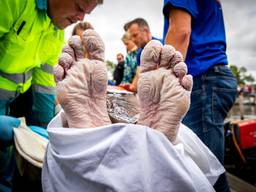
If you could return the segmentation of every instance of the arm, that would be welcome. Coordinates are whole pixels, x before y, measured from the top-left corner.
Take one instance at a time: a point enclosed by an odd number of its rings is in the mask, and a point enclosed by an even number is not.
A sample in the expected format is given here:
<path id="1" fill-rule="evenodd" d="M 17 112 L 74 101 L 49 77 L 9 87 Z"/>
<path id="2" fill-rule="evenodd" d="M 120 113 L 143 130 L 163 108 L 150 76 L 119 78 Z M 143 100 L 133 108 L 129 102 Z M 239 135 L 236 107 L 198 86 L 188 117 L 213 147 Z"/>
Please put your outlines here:
<path id="1" fill-rule="evenodd" d="M 46 49 L 52 53 L 52 55 L 45 57 L 46 63 L 41 64 L 40 68 L 36 66 L 33 70 L 32 86 L 33 94 L 33 100 L 32 113 L 30 117 L 31 121 L 35 123 L 33 125 L 42 127 L 46 127 L 50 120 L 54 117 L 55 111 L 55 105 L 56 99 L 55 86 L 56 86 L 54 78 L 54 71 L 53 69 L 56 62 L 57 64 L 63 41 L 63 32 L 59 32 L 59 39 L 55 38 L 54 48 L 52 44 L 49 44 L 50 47 L 44 47 L 41 49 Z"/>
<path id="2" fill-rule="evenodd" d="M 13 26 L 13 25 L 21 14 L 23 10 L 25 7 L 27 1 L 25 0 L 21 1 L 17 0 L 1 0 L 0 3 L 0 38 L 4 36 L 7 32 L 8 33 Z"/>
<path id="3" fill-rule="evenodd" d="M 10 29 L 13 24 L 13 19 L 12 12 L 10 8 L 10 6 L 8 2 L 9 1 L 1 1 L 0 4 L 0 13 L 1 11 L 0 18 L 0 38 L 5 34 L 9 32 Z"/>
<path id="4" fill-rule="evenodd" d="M 190 40 L 191 28 L 191 15 L 187 12 L 181 9 L 177 9 L 173 7 L 170 9 L 169 18 L 169 23 L 170 23 L 167 34 L 165 40 L 165 44 L 169 44 L 175 47 L 175 49 L 181 52 L 185 60 Z"/>
<path id="5" fill-rule="evenodd" d="M 135 75 L 131 84 L 132 87 L 134 92 L 137 92 L 137 86 L 140 73 L 139 65 L 136 70 L 136 75 Z"/>

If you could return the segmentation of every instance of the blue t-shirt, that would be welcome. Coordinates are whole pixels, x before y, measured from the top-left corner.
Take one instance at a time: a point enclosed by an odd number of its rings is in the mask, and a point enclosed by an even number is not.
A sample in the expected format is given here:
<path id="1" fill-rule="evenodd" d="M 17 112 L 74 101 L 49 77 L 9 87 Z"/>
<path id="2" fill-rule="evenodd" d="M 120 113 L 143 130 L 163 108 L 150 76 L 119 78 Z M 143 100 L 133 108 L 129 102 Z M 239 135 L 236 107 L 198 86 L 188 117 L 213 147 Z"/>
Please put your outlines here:
<path id="1" fill-rule="evenodd" d="M 138 49 L 137 57 L 136 61 L 137 59 L 137 66 L 140 66 L 140 62 L 141 54 L 144 48 L 145 47 L 141 48 Z M 163 40 L 153 37 L 152 36 L 152 40 L 157 40 L 160 41 L 163 45 Z"/>
<path id="2" fill-rule="evenodd" d="M 205 72 L 210 68 L 215 65 L 220 64 L 228 64 L 226 53 L 226 41 L 225 32 L 222 9 L 221 4 L 216 0 L 164 0 L 163 14 L 164 14 L 164 40 L 167 33 L 169 25 L 169 14 L 171 6 L 182 9 L 189 13 L 192 18 L 192 30 L 190 39 L 190 43 L 188 49 L 186 59 L 186 63 L 188 67 L 188 71 L 190 75 L 196 76 L 201 74 Z"/>

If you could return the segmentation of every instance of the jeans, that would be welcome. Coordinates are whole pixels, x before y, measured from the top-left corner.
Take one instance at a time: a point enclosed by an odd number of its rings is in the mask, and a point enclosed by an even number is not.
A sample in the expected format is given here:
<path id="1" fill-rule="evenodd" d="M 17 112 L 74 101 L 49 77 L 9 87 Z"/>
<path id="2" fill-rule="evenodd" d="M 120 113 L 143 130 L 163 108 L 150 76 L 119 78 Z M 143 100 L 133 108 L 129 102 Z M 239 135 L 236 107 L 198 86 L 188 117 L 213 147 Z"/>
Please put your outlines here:
<path id="1" fill-rule="evenodd" d="M 237 82 L 230 69 L 225 65 L 216 65 L 205 73 L 201 75 L 193 78 L 193 87 L 191 95 L 191 105 L 189 110 L 182 122 L 194 131 L 197 135 L 204 143 L 215 155 L 222 164 L 224 164 L 224 120 L 235 101 L 237 94 Z M 214 185 L 216 191 L 229 191 L 228 183 L 227 183 L 225 175 L 222 175 L 216 183 L 216 188 Z"/>

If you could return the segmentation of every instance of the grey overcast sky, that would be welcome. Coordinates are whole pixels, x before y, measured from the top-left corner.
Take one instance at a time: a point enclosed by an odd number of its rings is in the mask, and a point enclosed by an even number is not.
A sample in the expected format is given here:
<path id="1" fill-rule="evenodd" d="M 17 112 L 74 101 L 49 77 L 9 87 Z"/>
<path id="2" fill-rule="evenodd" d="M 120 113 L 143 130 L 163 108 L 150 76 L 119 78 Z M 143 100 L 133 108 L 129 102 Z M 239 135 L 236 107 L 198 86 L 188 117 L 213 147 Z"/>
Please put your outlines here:
<path id="1" fill-rule="evenodd" d="M 123 30 L 123 26 L 126 22 L 138 17 L 142 17 L 146 19 L 150 26 L 153 36 L 160 38 L 162 38 L 163 24 L 163 17 L 162 10 L 163 0 L 131 0 L 127 1 L 119 0 L 104 0 L 104 4 L 99 6 L 89 15 L 85 17 L 85 20 L 91 22 L 95 29 L 101 36 L 105 42 L 106 52 L 106 60 L 110 60 L 116 62 L 116 54 L 120 52 L 125 54 L 125 48 L 122 43 L 121 38 L 124 32 Z M 234 64 L 240 67 L 242 66 L 246 67 L 248 71 L 256 77 L 256 0 L 221 0 L 223 9 L 226 28 L 227 42 L 227 51 L 230 64 Z M 69 26 L 66 30 L 65 38 L 68 39 L 71 33 L 73 26 Z"/>

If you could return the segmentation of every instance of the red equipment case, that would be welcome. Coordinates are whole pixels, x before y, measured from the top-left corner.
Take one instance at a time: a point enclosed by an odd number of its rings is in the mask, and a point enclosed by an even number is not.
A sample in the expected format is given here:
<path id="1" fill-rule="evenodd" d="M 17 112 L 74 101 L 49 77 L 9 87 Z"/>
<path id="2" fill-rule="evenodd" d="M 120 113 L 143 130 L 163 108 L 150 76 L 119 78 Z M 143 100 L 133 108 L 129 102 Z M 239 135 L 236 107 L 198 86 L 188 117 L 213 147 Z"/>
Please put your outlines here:
<path id="1" fill-rule="evenodd" d="M 237 140 L 239 145 L 242 150 L 246 149 L 255 148 L 256 146 L 256 121 L 254 118 L 253 120 L 249 120 L 239 121 L 235 123 L 234 124 L 235 136 L 236 134 Z"/>

